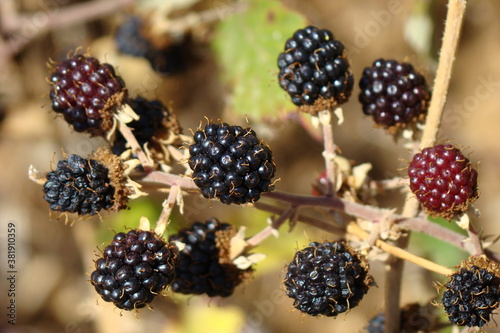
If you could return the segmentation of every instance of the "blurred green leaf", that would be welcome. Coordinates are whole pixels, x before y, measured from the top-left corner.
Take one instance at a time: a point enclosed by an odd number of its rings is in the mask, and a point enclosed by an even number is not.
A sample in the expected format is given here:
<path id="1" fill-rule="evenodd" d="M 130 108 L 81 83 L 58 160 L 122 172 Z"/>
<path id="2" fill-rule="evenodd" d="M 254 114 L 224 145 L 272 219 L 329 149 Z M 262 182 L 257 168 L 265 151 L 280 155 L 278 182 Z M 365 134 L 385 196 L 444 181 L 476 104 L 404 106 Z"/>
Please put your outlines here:
<path id="1" fill-rule="evenodd" d="M 99 228 L 97 237 L 99 244 L 110 241 L 114 237 L 115 233 L 122 232 L 138 227 L 140 218 L 143 216 L 147 217 L 151 223 L 151 228 L 154 229 L 154 224 L 161 212 L 161 205 L 147 197 L 143 197 L 130 201 L 129 205 L 129 209 L 123 210 L 115 214 L 111 214 L 107 217 L 105 222 L 108 226 L 105 228 Z"/>
<path id="2" fill-rule="evenodd" d="M 278 111 L 293 107 L 287 95 L 280 87 L 277 81 L 278 68 L 277 61 L 279 53 L 283 51 L 286 40 L 299 28 L 305 26 L 306 22 L 305 18 L 296 12 L 288 9 L 279 1 L 269 0 L 247 0 L 248 8 L 242 13 L 230 17 L 219 24 L 213 43 L 220 64 L 223 68 L 224 78 L 232 87 L 231 101 L 233 110 L 240 115 L 246 115 L 252 119 L 259 119 L 263 116 L 271 116 L 276 115 Z"/>

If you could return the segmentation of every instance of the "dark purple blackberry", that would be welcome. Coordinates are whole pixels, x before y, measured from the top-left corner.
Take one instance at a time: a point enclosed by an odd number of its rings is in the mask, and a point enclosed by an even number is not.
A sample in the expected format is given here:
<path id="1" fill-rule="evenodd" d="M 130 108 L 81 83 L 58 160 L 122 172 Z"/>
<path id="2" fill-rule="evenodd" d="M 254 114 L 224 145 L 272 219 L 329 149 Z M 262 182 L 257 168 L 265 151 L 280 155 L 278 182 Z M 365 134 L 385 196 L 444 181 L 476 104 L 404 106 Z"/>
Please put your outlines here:
<path id="1" fill-rule="evenodd" d="M 115 35 L 115 40 L 118 50 L 125 54 L 137 57 L 145 57 L 152 47 L 151 42 L 143 34 L 144 25 L 142 19 L 136 16 L 128 16 L 118 28 Z"/>
<path id="2" fill-rule="evenodd" d="M 167 243 L 150 231 L 132 230 L 127 233 L 120 233 L 116 234 L 111 244 L 104 249 L 103 256 L 95 261 L 96 270 L 92 272 L 90 281 L 104 301 L 113 303 L 118 308 L 130 311 L 144 307 L 151 302 L 171 283 L 174 276 L 174 269 L 177 249 Z"/>
<path id="3" fill-rule="evenodd" d="M 231 296 L 236 286 L 240 284 L 245 278 L 251 274 L 252 269 L 241 270 L 233 264 L 229 257 L 230 247 L 230 240 L 236 233 L 236 228 L 226 223 L 221 223 L 215 218 L 210 218 L 204 223 L 196 222 L 189 228 L 183 229 L 168 239 L 172 242 L 177 241 L 185 244 L 185 248 L 179 252 L 175 272 L 175 278 L 172 284 L 172 290 L 179 293 L 200 295 L 205 294 L 211 297 L 219 296 L 224 297 Z"/>
<path id="4" fill-rule="evenodd" d="M 359 84 L 361 90 L 359 98 L 365 114 L 372 116 L 376 124 L 393 131 L 401 127 L 405 127 L 409 124 L 423 118 L 426 114 L 431 94 L 427 86 L 425 78 L 413 68 L 412 64 L 390 60 L 378 59 L 373 63 L 372 67 L 365 68 Z"/>
<path id="5" fill-rule="evenodd" d="M 349 98 L 353 89 L 354 79 L 349 67 L 349 63 L 342 42 L 335 40 L 331 32 L 325 29 L 319 29 L 312 26 L 297 30 L 292 37 L 288 39 L 285 45 L 285 51 L 278 56 L 278 64 L 280 71 L 278 77 L 280 85 L 290 96 L 293 103 L 298 106 L 304 111 L 315 114 L 322 110 L 345 103 Z"/>
<path id="6" fill-rule="evenodd" d="M 56 63 L 50 76 L 51 89 L 50 96 L 53 111 L 63 115 L 65 120 L 78 132 L 86 132 L 94 136 L 102 136 L 113 127 L 113 115 L 127 97 L 127 91 L 121 77 L 117 76 L 113 67 L 107 63 L 102 64 L 95 58 L 83 55 L 75 55 L 69 59 Z"/>
<path id="7" fill-rule="evenodd" d="M 264 143 L 258 139 L 254 131 L 248 128 L 244 129 L 239 126 L 231 126 L 225 123 L 218 124 L 208 123 L 203 130 L 199 130 L 194 133 L 194 143 L 189 147 L 190 157 L 188 161 L 190 168 L 194 171 L 192 176 L 195 183 L 201 190 L 202 195 L 206 198 L 218 198 L 224 204 L 241 204 L 258 201 L 260 194 L 272 190 L 272 179 L 275 174 L 275 166 L 270 148 Z"/>
<path id="8" fill-rule="evenodd" d="M 481 327 L 490 321 L 490 317 L 499 306 L 500 302 L 500 265 L 483 256 L 473 258 L 463 263 L 458 271 L 450 276 L 448 281 L 445 286 L 446 290 L 443 294 L 442 303 L 450 322 L 458 326 Z"/>
<path id="9" fill-rule="evenodd" d="M 131 128 L 132 132 L 140 145 L 143 146 L 147 143 L 150 150 L 155 149 L 159 151 L 162 149 L 158 146 L 158 140 L 164 140 L 168 138 L 171 133 L 177 134 L 181 133 L 181 128 L 175 116 L 161 101 L 157 100 L 149 101 L 141 97 L 138 97 L 128 102 L 131 107 L 140 118 L 127 124 L 127 126 Z M 126 150 L 126 140 L 120 132 L 117 132 L 115 140 L 111 149 L 114 154 L 119 155 Z"/>
<path id="10" fill-rule="evenodd" d="M 103 210 L 118 210 L 126 207 L 128 190 L 123 186 L 123 174 L 124 168 L 120 165 L 118 161 L 111 159 L 112 164 L 105 165 L 102 160 L 92 158 L 88 159 L 83 158 L 77 155 L 71 155 L 65 160 L 59 160 L 56 170 L 49 172 L 46 176 L 46 181 L 43 188 L 45 194 L 44 198 L 50 205 L 51 210 L 60 212 L 77 213 L 80 215 L 94 215 Z"/>
<path id="11" fill-rule="evenodd" d="M 368 265 L 365 259 L 342 242 L 328 242 L 322 243 L 312 242 L 309 246 L 295 253 L 293 260 L 289 265 L 284 283 L 287 295 L 294 300 L 294 307 L 303 312 L 313 316 L 323 315 L 328 316 L 335 316 L 357 306 L 366 293 L 373 280 L 368 273 Z"/>
<path id="12" fill-rule="evenodd" d="M 433 216 L 440 216 L 449 220 L 453 218 L 456 214 L 467 210 L 470 204 L 478 198 L 477 183 L 477 171 L 473 169 L 469 160 L 463 155 L 459 149 L 451 145 L 438 145 L 423 149 L 422 152 L 415 155 L 409 165 L 408 172 L 410 180 L 410 188 L 424 208 L 427 213 Z"/>

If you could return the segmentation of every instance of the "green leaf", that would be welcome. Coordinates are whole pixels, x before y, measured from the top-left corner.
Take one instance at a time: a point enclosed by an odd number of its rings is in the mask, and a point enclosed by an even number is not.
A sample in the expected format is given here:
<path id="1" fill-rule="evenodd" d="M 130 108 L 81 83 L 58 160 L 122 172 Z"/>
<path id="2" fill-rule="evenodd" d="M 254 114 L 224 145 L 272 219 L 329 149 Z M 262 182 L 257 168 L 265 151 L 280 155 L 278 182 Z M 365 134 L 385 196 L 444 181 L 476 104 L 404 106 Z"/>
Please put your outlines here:
<path id="1" fill-rule="evenodd" d="M 99 243 L 109 242 L 114 237 L 115 233 L 122 232 L 127 232 L 131 229 L 138 228 L 140 219 L 143 216 L 147 217 L 151 223 L 151 227 L 153 230 L 155 226 L 154 224 L 158 217 L 161 211 L 161 205 L 146 197 L 135 199 L 129 202 L 129 209 L 123 210 L 115 214 L 111 213 L 106 220 L 107 228 L 99 228 L 97 236 Z"/>
<path id="2" fill-rule="evenodd" d="M 263 116 L 272 117 L 280 111 L 294 107 L 286 93 L 280 88 L 277 78 L 278 71 L 277 60 L 279 53 L 283 51 L 286 40 L 291 37 L 294 31 L 305 26 L 306 22 L 305 18 L 296 12 L 286 8 L 280 1 L 268 0 L 252 0 L 243 2 L 249 5 L 243 13 L 233 15 L 219 24 L 213 43 L 219 62 L 223 69 L 223 78 L 232 87 L 231 107 L 238 115 L 245 115 L 252 119 L 260 120 Z"/>

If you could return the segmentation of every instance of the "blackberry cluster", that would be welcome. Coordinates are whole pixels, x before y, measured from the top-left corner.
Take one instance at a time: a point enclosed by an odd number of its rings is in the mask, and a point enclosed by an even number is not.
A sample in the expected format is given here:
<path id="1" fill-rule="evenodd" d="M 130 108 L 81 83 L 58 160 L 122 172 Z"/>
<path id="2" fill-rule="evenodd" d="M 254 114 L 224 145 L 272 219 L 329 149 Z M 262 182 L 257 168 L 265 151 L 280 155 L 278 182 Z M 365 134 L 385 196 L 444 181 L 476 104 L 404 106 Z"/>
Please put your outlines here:
<path id="1" fill-rule="evenodd" d="M 118 28 L 115 35 L 116 44 L 119 51 L 125 54 L 137 57 L 145 57 L 150 52 L 152 45 L 148 38 L 146 38 L 143 34 L 144 25 L 142 19 L 136 16 L 129 16 Z"/>
<path id="2" fill-rule="evenodd" d="M 499 271 L 493 271 L 473 265 L 469 267 L 464 267 L 452 275 L 446 285 L 447 290 L 443 293 L 442 303 L 451 323 L 461 326 L 476 327 L 482 327 L 489 321 L 492 314 L 498 307 L 500 303 L 500 276 L 495 276 Z"/>
<path id="3" fill-rule="evenodd" d="M 331 32 L 325 29 L 319 29 L 313 26 L 309 26 L 305 28 L 297 30 L 292 37 L 287 40 L 284 52 L 280 53 L 278 60 L 279 72 L 278 77 L 280 85 L 290 96 L 293 103 L 305 111 L 314 114 L 324 109 L 345 103 L 351 95 L 354 83 L 353 76 L 349 68 L 349 63 L 342 43 L 336 40 Z"/>
<path id="4" fill-rule="evenodd" d="M 185 247 L 179 252 L 175 272 L 175 278 L 172 284 L 172 291 L 185 294 L 205 294 L 211 297 L 219 296 L 224 297 L 231 296 L 236 286 L 240 284 L 247 275 L 251 274 L 252 269 L 242 270 L 238 269 L 229 258 L 230 240 L 236 233 L 236 228 L 226 223 L 221 223 L 215 218 L 210 218 L 205 223 L 195 222 L 192 227 L 181 230 L 178 234 L 172 235 L 169 239 L 171 242 L 176 241 L 184 243 Z"/>
<path id="5" fill-rule="evenodd" d="M 139 120 L 135 120 L 127 124 L 132 130 L 132 132 L 140 145 L 143 146 L 147 143 L 149 148 L 154 148 L 158 139 L 167 139 L 171 131 L 178 135 L 181 131 L 180 126 L 175 116 L 161 101 L 157 100 L 149 101 L 141 97 L 137 97 L 128 103 L 139 117 Z M 127 142 L 121 133 L 117 131 L 115 140 L 111 149 L 114 154 L 119 155 L 125 151 Z"/>
<path id="6" fill-rule="evenodd" d="M 206 198 L 219 198 L 222 203 L 229 204 L 241 204 L 258 201 L 260 194 L 272 190 L 272 180 L 276 170 L 271 151 L 268 146 L 260 141 L 253 130 L 243 128 L 239 126 L 231 126 L 225 123 L 219 124 L 210 123 L 202 130 L 195 131 L 194 142 L 189 148 L 190 157 L 188 161 L 190 167 L 193 171 L 193 179 L 195 183 L 201 190 L 202 195 Z"/>
<path id="7" fill-rule="evenodd" d="M 394 129 L 405 126 L 424 117 L 427 111 L 428 106 L 431 94 L 427 86 L 425 78 L 413 68 L 412 64 L 390 60 L 378 59 L 371 66 L 364 69 L 362 77 L 359 82 L 359 86 L 361 90 L 359 97 L 361 103 L 365 114 L 372 116 L 375 123 L 387 129 Z"/>
<path id="8" fill-rule="evenodd" d="M 423 149 L 422 152 L 415 155 L 409 165 L 408 172 L 410 180 L 410 188 L 424 208 L 427 213 L 433 216 L 440 216 L 449 220 L 453 218 L 456 214 L 467 210 L 470 203 L 477 199 L 478 195 L 477 188 L 477 171 L 473 169 L 469 160 L 463 155 L 459 149 L 447 144 L 448 145 L 437 145 Z"/>
<path id="9" fill-rule="evenodd" d="M 293 260 L 289 265 L 284 283 L 287 295 L 294 300 L 294 307 L 303 312 L 313 316 L 323 315 L 328 316 L 336 316 L 358 305 L 372 283 L 372 279 L 368 272 L 368 265 L 365 259 L 357 254 L 343 243 L 339 242 L 328 242 L 322 243 L 312 242 L 309 246 L 295 253 Z"/>
<path id="10" fill-rule="evenodd" d="M 101 64 L 96 58 L 82 55 L 77 55 L 56 64 L 50 76 L 51 89 L 50 96 L 53 111 L 63 115 L 65 120 L 78 132 L 87 132 L 94 136 L 103 136 L 112 126 L 114 113 L 127 97 L 125 85 L 121 77 L 116 75 L 114 68 L 109 64 Z"/>
<path id="11" fill-rule="evenodd" d="M 74 213 L 78 213 L 78 215 L 95 215 L 102 209 L 107 210 L 113 208 L 117 208 L 116 204 L 120 205 L 115 199 L 115 195 L 117 191 L 117 185 L 112 182 L 108 168 L 96 160 L 83 158 L 77 155 L 70 155 L 66 160 L 62 160 L 58 162 L 56 170 L 49 172 L 46 176 L 46 181 L 43 187 L 45 195 L 45 199 L 50 205 L 50 209 L 54 211 Z"/>
<path id="12" fill-rule="evenodd" d="M 91 283 L 104 301 L 113 303 L 118 308 L 130 311 L 144 307 L 148 304 L 171 283 L 174 275 L 174 268 L 176 256 L 176 248 L 167 244 L 151 231 L 132 230 L 127 233 L 117 233 L 112 242 L 104 249 L 102 257 L 95 261 L 96 270 L 91 273 Z"/>

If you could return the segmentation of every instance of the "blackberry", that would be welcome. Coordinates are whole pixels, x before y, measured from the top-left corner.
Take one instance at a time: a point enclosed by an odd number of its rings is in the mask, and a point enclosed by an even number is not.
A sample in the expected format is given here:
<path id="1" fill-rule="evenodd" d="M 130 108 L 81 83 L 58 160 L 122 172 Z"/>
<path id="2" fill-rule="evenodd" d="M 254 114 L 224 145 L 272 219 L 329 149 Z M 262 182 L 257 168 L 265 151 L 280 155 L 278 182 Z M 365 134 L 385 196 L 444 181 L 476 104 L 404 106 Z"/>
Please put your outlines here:
<path id="1" fill-rule="evenodd" d="M 195 51 L 196 47 L 196 43 L 192 39 L 192 37 L 188 35 L 179 40 L 174 40 L 159 47 L 152 47 L 146 56 L 145 56 L 153 70 L 160 74 L 167 75 L 179 74 L 186 71 L 189 67 L 196 59 Z"/>
<path id="2" fill-rule="evenodd" d="M 128 16 L 125 20 L 116 30 L 115 39 L 116 44 L 119 51 L 125 54 L 137 57 L 145 57 L 152 47 L 152 45 L 148 38 L 145 37 L 143 33 L 144 25 L 142 19 L 136 16 Z"/>
<path id="3" fill-rule="evenodd" d="M 467 210 L 470 203 L 477 199 L 478 195 L 477 186 L 477 171 L 473 169 L 469 160 L 463 155 L 459 149 L 451 145 L 437 145 L 423 149 L 422 152 L 415 155 L 409 165 L 408 172 L 410 180 L 410 188 L 416 196 L 418 201 L 423 205 L 425 212 L 435 217 L 440 216 L 449 220 L 457 214 Z"/>
<path id="4" fill-rule="evenodd" d="M 340 41 L 336 40 L 331 32 L 325 29 L 319 29 L 313 26 L 309 26 L 305 28 L 297 30 L 292 37 L 287 40 L 284 50 L 278 57 L 278 65 L 280 70 L 278 76 L 280 86 L 290 95 L 292 102 L 302 110 L 316 115 L 319 111 L 345 103 L 349 98 L 353 89 L 354 81 L 345 52 L 344 46 Z"/>
<path id="5" fill-rule="evenodd" d="M 154 298 L 162 292 L 173 281 L 176 254 L 177 250 L 150 231 L 136 230 L 131 230 L 127 233 L 117 233 L 111 243 L 103 250 L 103 256 L 95 261 L 95 271 L 92 272 L 90 281 L 104 301 L 113 303 L 116 307 L 126 310 L 132 310 L 141 308 L 152 302 Z"/>
<path id="6" fill-rule="evenodd" d="M 127 97 L 127 91 L 121 77 L 116 75 L 114 68 L 109 64 L 101 64 L 96 58 L 83 55 L 76 55 L 68 59 L 55 64 L 50 77 L 51 88 L 50 93 L 50 98 L 52 102 L 52 108 L 55 112 L 63 115 L 65 120 L 78 132 L 86 132 L 94 136 L 102 136 L 113 127 L 113 115 Z"/>
<path id="7" fill-rule="evenodd" d="M 481 327 L 488 323 L 493 312 L 499 307 L 500 301 L 500 265 L 488 259 L 484 256 L 479 257 L 474 257 L 462 263 L 458 271 L 450 276 L 448 282 L 445 284 L 446 290 L 443 294 L 442 303 L 450 322 L 458 326 Z"/>
<path id="8" fill-rule="evenodd" d="M 211 297 L 219 296 L 226 297 L 231 296 L 235 288 L 239 284 L 252 273 L 252 269 L 241 270 L 233 264 L 229 256 L 230 248 L 230 240 L 236 233 L 236 228 L 229 224 L 220 222 L 215 218 L 211 218 L 204 222 L 196 222 L 189 228 L 183 229 L 168 239 L 172 242 L 177 241 L 185 244 L 185 247 L 179 252 L 175 272 L 175 278 L 172 284 L 172 290 L 179 293 L 200 295 L 205 294 Z"/>
<path id="9" fill-rule="evenodd" d="M 180 126 L 175 116 L 161 101 L 157 100 L 149 101 L 141 97 L 137 97 L 128 103 L 139 117 L 139 120 L 135 120 L 127 124 L 132 130 L 132 132 L 140 145 L 144 146 L 147 142 L 149 149 L 162 150 L 158 145 L 158 140 L 166 140 L 171 133 L 180 134 L 181 130 Z M 120 132 L 117 132 L 111 149 L 114 154 L 119 155 L 126 150 L 126 140 Z"/>
<path id="10" fill-rule="evenodd" d="M 205 126 L 204 130 L 199 130 L 194 133 L 194 142 L 189 148 L 190 157 L 188 161 L 190 167 L 193 171 L 193 181 L 201 190 L 202 195 L 206 198 L 218 198 L 223 204 L 239 204 L 258 201 L 261 193 L 272 190 L 272 180 L 276 169 L 270 148 L 258 139 L 254 131 L 249 128 L 244 129 L 239 126 L 231 126 L 226 123 L 218 124 L 210 123 Z"/>
<path id="11" fill-rule="evenodd" d="M 433 327 L 436 323 L 434 314 L 432 310 L 426 306 L 422 307 L 417 303 L 412 303 L 403 307 L 400 312 L 400 321 L 401 325 L 399 333 L 418 333 L 434 331 Z M 365 332 L 370 333 L 384 333 L 385 329 L 385 314 L 380 313 L 372 318 L 365 328 Z"/>
<path id="12" fill-rule="evenodd" d="M 362 105 L 364 114 L 372 116 L 376 124 L 392 131 L 405 127 L 409 124 L 423 118 L 426 114 L 431 94 L 427 86 L 425 78 L 421 74 L 416 71 L 412 65 L 408 63 L 391 60 L 378 59 L 374 61 L 371 67 L 366 67 L 363 72 L 362 78 L 359 82 L 360 91 L 359 100 Z"/>
<path id="13" fill-rule="evenodd" d="M 123 185 L 124 181 L 124 168 L 116 156 L 112 156 L 108 151 L 101 149 L 96 153 L 95 157 L 87 159 L 81 157 L 77 155 L 70 155 L 67 159 L 58 161 L 56 170 L 47 173 L 43 189 L 45 194 L 44 198 L 49 204 L 51 210 L 60 212 L 77 213 L 80 215 L 95 215 L 101 210 L 113 210 L 117 211 L 126 207 L 128 189 Z"/>
<path id="14" fill-rule="evenodd" d="M 323 243 L 311 242 L 309 246 L 295 253 L 293 260 L 289 265 L 284 283 L 287 295 L 294 300 L 294 307 L 303 312 L 313 316 L 323 315 L 328 316 L 336 316 L 356 306 L 367 292 L 369 287 L 372 283 L 372 278 L 368 273 L 368 265 L 365 259 L 342 242 L 327 242 Z"/>

